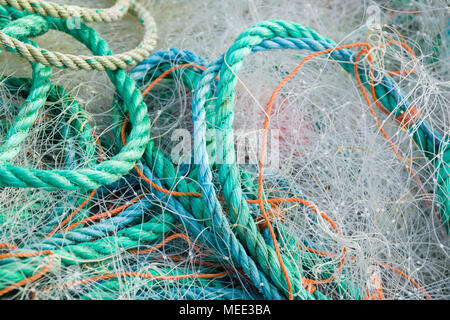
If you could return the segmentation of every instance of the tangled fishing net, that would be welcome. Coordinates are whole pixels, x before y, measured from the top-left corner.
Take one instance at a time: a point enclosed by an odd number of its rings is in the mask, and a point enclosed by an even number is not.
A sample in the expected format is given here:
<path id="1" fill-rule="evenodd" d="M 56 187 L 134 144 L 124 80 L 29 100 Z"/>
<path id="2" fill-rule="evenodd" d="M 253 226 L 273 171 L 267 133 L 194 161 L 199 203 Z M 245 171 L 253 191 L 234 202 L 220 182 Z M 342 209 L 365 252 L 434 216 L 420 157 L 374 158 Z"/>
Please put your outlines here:
<path id="1" fill-rule="evenodd" d="M 210 1 L 61 1 L 62 5 L 40 0 L 0 0 L 1 83 L 0 89 L 0 299 L 450 299 L 450 155 L 449 8 L 446 1 L 393 1 Z"/>

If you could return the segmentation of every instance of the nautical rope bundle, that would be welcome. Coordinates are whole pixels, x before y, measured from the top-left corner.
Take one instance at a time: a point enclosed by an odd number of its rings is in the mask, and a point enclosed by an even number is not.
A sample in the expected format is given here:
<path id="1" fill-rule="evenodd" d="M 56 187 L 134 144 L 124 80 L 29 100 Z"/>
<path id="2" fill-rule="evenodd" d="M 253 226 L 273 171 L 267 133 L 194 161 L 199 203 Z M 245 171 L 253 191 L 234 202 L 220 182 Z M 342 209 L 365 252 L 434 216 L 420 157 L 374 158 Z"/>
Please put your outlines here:
<path id="1" fill-rule="evenodd" d="M 41 0 L 0 0 L 0 4 L 3 5 L 9 6 L 21 11 L 25 11 L 38 14 L 42 16 L 50 16 L 55 18 L 70 19 L 79 17 L 85 22 L 112 22 L 121 19 L 127 12 L 131 4 L 131 0 L 118 0 L 111 8 L 103 9 L 95 9 L 82 7 L 71 5 L 63 5 Z"/>

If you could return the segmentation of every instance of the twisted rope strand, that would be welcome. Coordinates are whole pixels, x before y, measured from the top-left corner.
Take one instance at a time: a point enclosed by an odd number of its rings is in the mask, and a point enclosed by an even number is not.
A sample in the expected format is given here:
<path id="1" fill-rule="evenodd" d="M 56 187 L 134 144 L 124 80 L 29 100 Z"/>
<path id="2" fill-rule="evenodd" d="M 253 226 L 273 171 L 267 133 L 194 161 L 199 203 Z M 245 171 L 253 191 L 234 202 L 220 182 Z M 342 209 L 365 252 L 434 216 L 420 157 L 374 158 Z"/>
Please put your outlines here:
<path id="1" fill-rule="evenodd" d="M 132 169 L 136 161 L 141 158 L 149 139 L 150 121 L 148 117 L 145 104 L 133 80 L 127 76 L 123 70 L 108 71 L 108 74 L 127 106 L 133 127 L 130 133 L 129 143 L 115 156 L 97 165 L 92 169 L 87 168 L 74 170 L 46 170 L 28 169 L 10 165 L 0 165 L 0 186 L 10 186 L 22 188 L 50 188 L 54 187 L 71 190 L 78 189 L 95 189 L 104 184 L 109 184 L 117 180 Z M 105 55 L 111 54 L 106 42 L 100 38 L 94 30 L 83 25 L 81 29 L 74 30 L 68 29 L 63 20 L 39 17 L 41 22 L 50 23 L 59 30 L 70 34 L 85 44 L 95 53 Z"/>
<path id="2" fill-rule="evenodd" d="M 138 17 L 144 26 L 144 34 L 142 42 L 134 49 L 120 54 L 112 55 L 110 54 L 104 55 L 100 53 L 94 56 L 90 56 L 66 54 L 59 52 L 55 52 L 35 47 L 20 40 L 10 36 L 3 32 L 0 32 L 0 47 L 4 48 L 11 52 L 19 54 L 30 62 L 40 63 L 47 66 L 53 66 L 59 68 L 67 68 L 73 70 L 99 70 L 99 71 L 124 69 L 137 63 L 145 59 L 151 51 L 155 47 L 157 38 L 156 31 L 156 25 L 153 18 L 144 7 L 138 4 L 134 4 L 131 9 Z M 84 23 L 80 23 L 80 25 L 74 28 L 68 25 L 67 20 L 63 19 L 68 29 L 85 29 Z M 15 9 L 1 6 L 1 10 L 5 10 L 10 11 Z M 22 16 L 27 15 L 21 12 Z M 47 18 L 56 19 L 51 17 Z"/>

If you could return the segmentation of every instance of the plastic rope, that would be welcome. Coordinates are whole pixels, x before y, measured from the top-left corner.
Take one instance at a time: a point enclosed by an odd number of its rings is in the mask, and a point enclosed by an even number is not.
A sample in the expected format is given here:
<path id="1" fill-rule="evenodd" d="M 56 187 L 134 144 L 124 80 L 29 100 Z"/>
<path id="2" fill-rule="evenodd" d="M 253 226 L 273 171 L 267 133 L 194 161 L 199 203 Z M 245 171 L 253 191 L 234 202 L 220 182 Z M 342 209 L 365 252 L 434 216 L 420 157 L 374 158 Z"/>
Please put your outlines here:
<path id="1" fill-rule="evenodd" d="M 133 127 L 130 133 L 128 144 L 115 156 L 97 165 L 91 169 L 63 170 L 46 170 L 28 169 L 10 165 L 0 165 L 0 186 L 9 186 L 23 188 L 33 187 L 38 188 L 50 188 L 54 187 L 71 190 L 80 189 L 95 189 L 104 184 L 110 184 L 129 172 L 141 157 L 149 139 L 150 122 L 147 113 L 146 106 L 142 99 L 141 95 L 134 82 L 122 69 L 114 71 L 108 71 L 108 75 L 118 91 L 127 107 Z M 95 54 L 108 55 L 112 54 L 105 41 L 99 37 L 96 31 L 82 24 L 80 29 L 68 29 L 63 19 L 45 18 L 36 16 L 36 20 L 43 24 L 49 23 L 59 30 L 72 35 L 78 40 L 86 44 Z"/>
<path id="2" fill-rule="evenodd" d="M 130 51 L 123 53 L 114 55 L 109 51 L 107 55 L 101 52 L 94 52 L 95 56 L 79 56 L 50 51 L 43 49 L 37 48 L 20 40 L 10 36 L 3 32 L 0 32 L 0 46 L 12 52 L 19 54 L 31 62 L 37 62 L 47 66 L 54 66 L 58 68 L 67 68 L 73 70 L 113 70 L 124 69 L 129 66 L 132 66 L 141 61 L 155 48 L 157 38 L 156 31 L 156 25 L 151 15 L 147 12 L 145 8 L 138 4 L 133 4 L 131 9 L 138 17 L 144 26 L 144 35 L 143 40 L 138 47 Z M 64 19 L 59 21 L 60 27 L 56 28 L 55 30 L 71 33 L 70 31 L 79 32 L 87 27 L 80 22 L 78 26 L 74 27 L 67 22 L 69 21 Z M 6 15 L 2 12 L 10 12 L 15 9 L 8 7 L 0 6 L 0 15 Z M 18 12 L 16 9 L 15 16 L 24 16 L 30 14 L 26 12 Z M 54 28 L 54 25 L 41 22 L 48 28 Z M 57 21 L 52 17 L 47 17 L 47 21 Z M 33 37 L 40 35 L 43 32 L 34 32 Z M 36 28 L 37 22 L 28 28 Z M 64 28 L 61 27 L 61 21 L 65 24 Z"/>
<path id="3" fill-rule="evenodd" d="M 70 19 L 79 18 L 84 22 L 112 22 L 121 19 L 126 14 L 131 3 L 131 0 L 119 0 L 110 8 L 102 9 L 98 9 L 75 6 L 76 5 L 64 5 L 42 0 L 0 0 L 0 5 L 7 5 L 21 11 L 25 11 L 38 14 L 42 16 L 50 16 L 56 18 Z"/>

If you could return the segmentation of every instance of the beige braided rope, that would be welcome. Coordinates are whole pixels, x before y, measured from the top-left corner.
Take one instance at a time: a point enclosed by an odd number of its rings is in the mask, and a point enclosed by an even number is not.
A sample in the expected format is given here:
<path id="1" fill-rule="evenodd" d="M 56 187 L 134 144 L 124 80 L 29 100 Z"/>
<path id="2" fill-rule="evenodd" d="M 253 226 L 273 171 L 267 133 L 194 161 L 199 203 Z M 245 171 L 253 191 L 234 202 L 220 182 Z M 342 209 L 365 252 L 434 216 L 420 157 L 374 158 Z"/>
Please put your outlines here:
<path id="1" fill-rule="evenodd" d="M 49 51 L 42 48 L 37 48 L 31 45 L 9 36 L 0 31 L 0 47 L 5 48 L 10 51 L 12 50 L 32 62 L 37 62 L 49 66 L 54 66 L 60 68 L 67 68 L 73 70 L 110 70 L 125 69 L 126 67 L 135 65 L 147 57 L 156 44 L 157 37 L 156 30 L 156 24 L 153 18 L 145 8 L 137 3 L 130 4 L 130 9 L 140 20 L 144 26 L 144 34 L 142 42 L 135 49 L 123 53 L 110 56 L 90 56 L 66 54 L 55 51 Z M 4 1 L 13 1 L 11 0 L 0 0 L 0 3 Z"/>
<path id="2" fill-rule="evenodd" d="M 109 22 L 118 20 L 124 16 L 130 6 L 131 0 L 117 0 L 114 6 L 106 9 L 86 8 L 73 5 L 63 5 L 42 0 L 0 0 L 0 5 L 7 5 L 21 11 L 25 11 L 38 14 L 44 16 L 50 16 L 56 18 L 63 18 L 65 19 L 78 18 L 85 22 Z"/>

